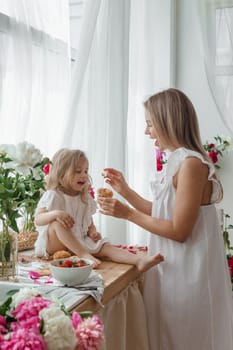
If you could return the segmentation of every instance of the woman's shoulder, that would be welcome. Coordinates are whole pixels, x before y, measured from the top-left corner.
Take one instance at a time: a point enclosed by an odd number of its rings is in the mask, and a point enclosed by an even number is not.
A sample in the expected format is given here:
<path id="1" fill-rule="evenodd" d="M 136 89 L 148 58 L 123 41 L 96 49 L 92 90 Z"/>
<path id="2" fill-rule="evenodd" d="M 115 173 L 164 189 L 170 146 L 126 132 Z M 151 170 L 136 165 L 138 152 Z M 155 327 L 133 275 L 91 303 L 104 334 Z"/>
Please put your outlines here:
<path id="1" fill-rule="evenodd" d="M 186 157 L 179 167 L 178 172 L 179 174 L 182 173 L 184 177 L 185 176 L 193 178 L 202 178 L 204 182 L 209 176 L 210 169 L 206 162 L 201 159 L 200 157 L 190 156 L 188 157 Z"/>
<path id="2" fill-rule="evenodd" d="M 208 161 L 200 152 L 181 147 L 170 153 L 168 160 L 168 164 L 175 163 L 180 163 L 188 158 L 193 158 L 198 159 L 203 163 L 210 165 L 212 165 L 211 160 Z"/>
<path id="3" fill-rule="evenodd" d="M 204 160 L 204 158 L 202 154 L 200 152 L 188 149 L 184 147 L 179 147 L 181 148 L 178 148 L 174 151 L 170 153 L 170 154 L 169 160 L 177 159 L 179 160 L 183 160 L 188 157 L 193 157 L 201 159 L 199 160 Z"/>
<path id="4" fill-rule="evenodd" d="M 214 167 L 212 163 L 207 161 L 204 157 L 200 152 L 195 151 L 182 147 L 175 150 L 175 151 L 171 153 L 168 160 L 167 173 L 168 177 L 170 175 L 172 176 L 179 170 L 181 166 L 184 167 L 189 167 L 189 169 L 201 169 L 207 165 L 211 171 L 211 173 L 214 172 Z"/>

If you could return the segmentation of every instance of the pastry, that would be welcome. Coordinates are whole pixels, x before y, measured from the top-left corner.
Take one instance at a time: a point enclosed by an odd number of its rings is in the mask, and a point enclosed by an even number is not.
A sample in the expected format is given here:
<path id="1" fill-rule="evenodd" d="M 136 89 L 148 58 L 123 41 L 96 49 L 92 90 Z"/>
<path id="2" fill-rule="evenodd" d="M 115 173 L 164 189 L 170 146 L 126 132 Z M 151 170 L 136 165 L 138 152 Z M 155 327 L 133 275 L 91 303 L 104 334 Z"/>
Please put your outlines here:
<path id="1" fill-rule="evenodd" d="M 97 191 L 98 196 L 101 197 L 106 197 L 111 198 L 113 197 L 113 193 L 110 189 L 104 188 L 99 188 Z"/>
<path id="2" fill-rule="evenodd" d="M 51 271 L 50 271 L 49 267 L 43 267 L 45 268 L 41 268 L 35 271 L 36 272 L 41 276 L 49 276 L 51 275 Z"/>
<path id="3" fill-rule="evenodd" d="M 58 251 L 53 254 L 53 258 L 54 260 L 59 259 L 68 258 L 72 255 L 67 251 L 63 250 L 59 250 L 61 251 Z"/>

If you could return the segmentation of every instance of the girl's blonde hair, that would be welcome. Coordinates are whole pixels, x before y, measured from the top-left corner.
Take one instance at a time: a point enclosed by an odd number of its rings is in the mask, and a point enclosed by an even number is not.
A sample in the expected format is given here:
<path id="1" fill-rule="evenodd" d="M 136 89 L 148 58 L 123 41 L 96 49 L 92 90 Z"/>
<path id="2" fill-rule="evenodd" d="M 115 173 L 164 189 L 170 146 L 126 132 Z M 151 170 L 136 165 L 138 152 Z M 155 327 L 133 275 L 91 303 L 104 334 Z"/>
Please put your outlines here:
<path id="1" fill-rule="evenodd" d="M 67 175 L 72 175 L 76 171 L 78 163 L 81 161 L 88 161 L 88 160 L 84 152 L 80 150 L 72 150 L 64 148 L 56 152 L 52 159 L 52 165 L 50 169 L 47 181 L 47 189 L 56 190 L 58 189 L 62 191 L 62 189 L 66 187 L 69 184 Z M 89 192 L 90 186 L 84 188 L 81 194 L 84 196 L 85 193 Z"/>
<path id="2" fill-rule="evenodd" d="M 144 102 L 144 106 L 150 115 L 154 127 L 164 145 L 171 145 L 175 147 L 183 147 L 200 153 L 203 157 L 206 160 L 210 163 L 210 158 L 205 150 L 201 140 L 197 115 L 193 105 L 189 98 L 181 91 L 173 88 L 168 89 L 160 92 L 150 97 Z M 216 172 L 214 177 L 218 178 Z"/>

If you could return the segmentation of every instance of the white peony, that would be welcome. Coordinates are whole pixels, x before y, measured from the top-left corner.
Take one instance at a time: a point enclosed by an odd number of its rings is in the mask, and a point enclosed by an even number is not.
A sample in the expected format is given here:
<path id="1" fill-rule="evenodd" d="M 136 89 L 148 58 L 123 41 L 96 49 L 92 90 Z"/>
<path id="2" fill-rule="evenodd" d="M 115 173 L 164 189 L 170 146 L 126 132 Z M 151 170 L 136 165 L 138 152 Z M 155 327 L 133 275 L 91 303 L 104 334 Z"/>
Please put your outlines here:
<path id="1" fill-rule="evenodd" d="M 26 176 L 30 174 L 30 171 L 32 171 L 35 178 L 39 178 L 38 175 L 38 170 L 34 168 L 33 167 L 38 163 L 42 161 L 43 157 L 43 156 L 39 149 L 38 149 L 32 144 L 25 141 L 21 142 L 16 145 L 8 144 L 4 144 L 0 145 L 0 151 L 5 152 L 6 152 L 8 156 L 13 160 L 9 162 L 6 165 L 7 168 L 12 168 L 16 169 L 16 171 Z"/>
<path id="2" fill-rule="evenodd" d="M 26 288 L 21 288 L 17 293 L 12 296 L 12 304 L 16 309 L 17 305 L 26 300 L 36 296 L 40 294 L 39 293 L 38 290 L 32 289 L 34 288 L 30 288 L 24 287 Z"/>
<path id="3" fill-rule="evenodd" d="M 230 136 L 220 136 L 222 141 L 223 142 L 227 142 L 228 144 L 226 147 L 226 149 L 230 151 L 233 150 L 233 138 Z"/>
<path id="4" fill-rule="evenodd" d="M 68 316 L 61 310 L 59 306 L 55 304 L 51 304 L 51 306 L 40 311 L 40 317 L 44 322 L 44 332 L 43 336 L 46 342 L 48 350 L 74 350 L 77 345 L 77 339 L 75 331 L 73 327 L 72 322 L 69 316 Z"/>

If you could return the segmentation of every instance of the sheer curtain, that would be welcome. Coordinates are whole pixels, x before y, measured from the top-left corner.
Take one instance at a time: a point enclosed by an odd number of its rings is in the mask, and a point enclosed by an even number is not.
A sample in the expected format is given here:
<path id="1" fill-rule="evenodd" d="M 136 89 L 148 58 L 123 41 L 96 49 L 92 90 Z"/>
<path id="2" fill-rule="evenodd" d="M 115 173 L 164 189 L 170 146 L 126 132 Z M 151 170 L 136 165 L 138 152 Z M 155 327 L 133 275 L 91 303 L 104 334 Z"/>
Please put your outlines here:
<path id="1" fill-rule="evenodd" d="M 42 151 L 45 155 L 50 156 L 60 147 L 65 115 L 65 106 L 70 79 L 69 29 L 69 13 L 68 0 L 0 0 L 0 79 L 1 83 L 0 90 L 0 114 L 1 132 L 0 143 L 17 143 L 25 140 L 32 143 Z"/>
<path id="2" fill-rule="evenodd" d="M 143 195 L 150 197 L 149 186 L 149 181 L 155 174 L 155 159 L 153 143 L 145 138 L 144 132 L 145 124 L 142 103 L 146 96 L 171 85 L 172 75 L 172 18 L 174 1 L 166 0 L 162 2 L 158 0 L 100 0 L 96 1 L 86 0 L 78 50 L 78 56 L 76 61 L 67 109 L 68 113 L 64 139 L 64 144 L 70 147 L 77 147 L 82 149 L 86 152 L 90 162 L 90 171 L 95 189 L 104 184 L 101 175 L 102 170 L 105 166 L 117 168 L 125 174 L 127 181 Z M 144 244 L 146 240 L 146 235 L 133 225 L 127 226 L 125 221 L 97 215 L 96 220 L 103 235 L 109 236 L 112 242 L 121 243 Z"/>
<path id="3" fill-rule="evenodd" d="M 205 64 L 208 81 L 213 97 L 218 108 L 223 121 L 231 134 L 233 134 L 233 2 L 225 0 L 214 0 L 210 1 L 206 0 L 200 0 L 200 5 L 198 9 L 200 11 L 199 16 L 201 20 L 201 24 L 203 39 L 203 43 L 205 55 Z"/>
<path id="4" fill-rule="evenodd" d="M 143 101 L 150 95 L 167 88 L 174 84 L 174 53 L 175 49 L 174 45 L 175 41 L 175 1 L 169 1 L 137 0 L 132 2 L 130 15 L 129 64 L 128 103 L 127 126 L 127 162 L 126 168 L 127 176 L 131 185 L 135 189 L 146 198 L 151 199 L 150 182 L 160 175 L 156 172 L 155 149 L 153 143 L 144 133 L 145 127 L 145 119 L 143 105 Z M 128 224 L 128 239 L 131 244 L 145 244 L 147 236 L 144 230 L 132 224 Z"/>
<path id="5" fill-rule="evenodd" d="M 123 0 L 116 1 L 110 0 L 101 0 L 97 1 L 85 0 L 84 12 L 76 61 L 67 108 L 68 112 L 67 121 L 63 143 L 67 146 L 83 149 L 88 157 L 90 165 L 90 173 L 93 179 L 93 184 L 95 188 L 103 186 L 102 169 L 106 166 L 113 166 L 125 172 L 125 156 L 127 108 L 128 64 L 129 6 L 131 2 Z M 124 241 L 125 229 L 125 223 L 121 221 L 115 221 L 110 218 L 96 215 L 96 223 L 103 235 L 108 235 L 112 241 Z"/>

